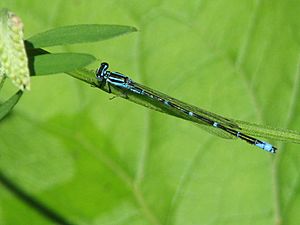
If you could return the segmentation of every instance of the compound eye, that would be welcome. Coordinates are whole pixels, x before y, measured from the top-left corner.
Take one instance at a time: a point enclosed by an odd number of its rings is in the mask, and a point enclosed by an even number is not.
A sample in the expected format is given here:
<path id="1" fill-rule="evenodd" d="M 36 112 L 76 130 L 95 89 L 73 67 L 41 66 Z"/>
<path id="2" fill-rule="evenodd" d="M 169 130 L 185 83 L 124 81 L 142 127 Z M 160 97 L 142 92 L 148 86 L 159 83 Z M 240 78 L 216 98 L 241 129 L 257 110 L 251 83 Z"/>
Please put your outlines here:
<path id="1" fill-rule="evenodd" d="M 102 62 L 100 66 L 96 72 L 96 76 L 102 78 L 106 75 L 107 70 L 109 66 L 109 64 L 105 62 Z"/>

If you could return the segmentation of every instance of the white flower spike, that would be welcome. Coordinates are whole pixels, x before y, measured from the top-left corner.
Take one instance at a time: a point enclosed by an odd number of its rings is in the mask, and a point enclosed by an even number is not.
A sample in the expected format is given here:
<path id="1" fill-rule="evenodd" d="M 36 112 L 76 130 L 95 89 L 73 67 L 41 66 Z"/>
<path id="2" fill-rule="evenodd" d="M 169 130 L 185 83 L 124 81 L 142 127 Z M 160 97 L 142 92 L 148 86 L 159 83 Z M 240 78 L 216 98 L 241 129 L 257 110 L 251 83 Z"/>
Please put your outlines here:
<path id="1" fill-rule="evenodd" d="M 0 81 L 5 76 L 11 79 L 13 83 L 17 87 L 22 90 L 30 90 L 30 76 L 28 66 L 28 62 L 23 39 L 23 24 L 20 18 L 11 12 L 6 9 L 2 9 L 0 12 Z"/>

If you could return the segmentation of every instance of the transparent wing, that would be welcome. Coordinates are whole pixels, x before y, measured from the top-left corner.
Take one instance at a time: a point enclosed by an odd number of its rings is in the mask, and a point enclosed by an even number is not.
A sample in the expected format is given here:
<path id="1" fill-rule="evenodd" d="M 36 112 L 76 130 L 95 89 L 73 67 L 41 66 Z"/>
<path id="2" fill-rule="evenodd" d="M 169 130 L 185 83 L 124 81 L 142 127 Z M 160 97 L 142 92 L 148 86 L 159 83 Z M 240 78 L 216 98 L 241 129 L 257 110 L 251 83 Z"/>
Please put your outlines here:
<path id="1" fill-rule="evenodd" d="M 133 83 L 133 85 L 137 87 L 153 94 L 154 95 L 171 102 L 185 109 L 194 113 L 196 113 L 201 116 L 222 124 L 229 127 L 234 128 L 239 128 L 238 125 L 235 121 L 228 119 L 224 117 L 192 105 L 188 104 L 177 99 L 171 97 L 163 93 L 157 91 L 145 86 L 141 85 L 137 83 Z M 164 107 L 162 103 L 156 101 L 156 102 L 151 101 L 151 99 L 146 98 L 142 101 L 144 101 L 148 102 L 148 106 L 145 107 L 149 107 L 149 104 L 153 106 L 154 103 L 159 110 L 157 111 L 162 111 L 169 114 L 169 107 Z M 198 119 L 197 121 L 191 116 L 187 116 L 175 115 L 177 116 L 197 123 L 207 125 L 206 123 Z M 140 98 L 141 96 L 142 95 L 138 95 L 135 97 Z"/>
<path id="2" fill-rule="evenodd" d="M 113 93 L 119 96 L 127 99 L 131 101 L 144 106 L 151 109 L 181 118 L 192 122 L 209 133 L 225 139 L 235 139 L 236 137 L 222 130 L 212 126 L 196 118 L 185 114 L 181 112 L 175 108 L 169 107 L 164 104 L 163 103 L 143 95 L 134 93 L 127 90 L 120 89 L 116 87 L 112 88 Z M 156 96 L 158 96 L 163 99 L 171 102 L 187 110 L 202 116 L 216 122 L 223 124 L 232 128 L 238 128 L 236 123 L 223 117 L 204 110 L 188 104 L 164 94 L 153 90 L 149 88 L 136 83 L 134 83 L 135 86 L 151 93 Z"/>
<path id="3" fill-rule="evenodd" d="M 146 91 L 153 95 L 158 96 L 162 99 L 169 101 L 189 111 L 197 114 L 204 118 L 205 118 L 223 125 L 223 126 L 228 127 L 241 132 L 248 135 L 284 141 L 289 141 L 297 143 L 300 143 L 300 133 L 295 131 L 273 128 L 271 127 L 243 121 L 230 119 L 224 117 L 197 107 L 183 102 L 177 99 L 171 97 L 165 94 L 152 89 L 134 82 L 131 82 L 133 86 Z M 175 108 L 170 107 L 164 104 L 164 103 L 148 97 L 144 95 L 132 92 L 130 90 L 117 87 L 113 87 L 112 92 L 117 95 L 144 106 L 154 110 L 178 117 L 187 120 L 191 121 L 200 125 L 200 127 L 210 133 L 225 139 L 233 139 L 238 138 L 222 130 L 212 126 L 197 118 L 186 114 Z"/>
<path id="4" fill-rule="evenodd" d="M 237 139 L 237 137 L 229 133 L 224 131 L 224 130 L 210 126 L 197 124 L 197 126 L 209 133 L 213 135 L 217 136 L 221 138 L 228 139 Z"/>

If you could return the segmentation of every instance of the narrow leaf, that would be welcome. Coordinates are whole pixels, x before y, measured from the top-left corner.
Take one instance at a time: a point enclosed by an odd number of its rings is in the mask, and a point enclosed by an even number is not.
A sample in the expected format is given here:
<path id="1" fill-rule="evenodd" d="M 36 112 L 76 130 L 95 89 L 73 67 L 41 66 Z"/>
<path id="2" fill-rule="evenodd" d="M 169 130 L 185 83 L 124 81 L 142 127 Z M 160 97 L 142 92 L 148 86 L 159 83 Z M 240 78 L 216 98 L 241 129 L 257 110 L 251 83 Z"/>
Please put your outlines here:
<path id="1" fill-rule="evenodd" d="M 17 103 L 22 95 L 23 93 L 23 91 L 19 90 L 19 91 L 2 104 L 0 106 L 0 120 L 2 120 L 13 108 Z"/>
<path id="2" fill-rule="evenodd" d="M 88 24 L 78 25 L 66 26 L 53 29 L 37 34 L 28 39 L 33 44 L 35 48 L 40 47 L 47 47 L 52 46 L 72 44 L 89 42 L 93 42 L 105 40 L 111 38 L 125 34 L 137 31 L 137 29 L 133 27 L 129 26 L 115 25 L 110 25 Z"/>
<path id="3" fill-rule="evenodd" d="M 6 76 L 2 76 L 2 78 L 0 75 L 0 90 L 1 90 L 3 86 L 6 79 Z"/>
<path id="4" fill-rule="evenodd" d="M 269 127 L 271 126 L 261 125 L 244 121 L 240 121 L 236 120 L 235 121 L 239 126 L 241 128 L 240 131 L 245 133 L 249 135 L 252 135 L 258 137 L 271 138 L 269 139 L 284 141 L 290 141 L 296 143 L 300 143 L 300 133 L 296 131 L 284 129 Z"/>

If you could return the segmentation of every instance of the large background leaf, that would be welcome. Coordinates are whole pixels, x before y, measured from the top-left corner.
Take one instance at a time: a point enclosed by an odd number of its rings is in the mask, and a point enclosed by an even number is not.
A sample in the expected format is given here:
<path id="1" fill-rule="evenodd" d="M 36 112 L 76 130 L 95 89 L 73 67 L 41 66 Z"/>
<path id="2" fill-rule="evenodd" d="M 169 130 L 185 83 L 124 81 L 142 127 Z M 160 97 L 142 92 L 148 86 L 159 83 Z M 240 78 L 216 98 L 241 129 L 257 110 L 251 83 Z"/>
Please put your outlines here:
<path id="1" fill-rule="evenodd" d="M 65 75 L 32 78 L 32 91 L 25 94 L 12 115 L 0 123 L 0 169 L 2 174 L 0 190 L 0 224 L 53 224 L 53 214 L 43 211 L 43 206 L 73 224 L 125 224 L 216 224 L 245 225 L 300 224 L 300 197 L 299 193 L 300 157 L 300 145 L 277 143 L 280 152 L 274 156 L 239 141 L 226 141 L 213 136 L 187 122 L 148 110 L 119 98 L 110 101 L 107 94 Z M 300 2 L 295 0 L 258 1 L 254 0 L 236 1 L 117 1 L 69 1 L 53 0 L 45 5 L 43 1 L 2 0 L 0 6 L 9 8 L 23 19 L 27 36 L 58 26 L 87 23 L 120 24 L 138 27 L 139 32 L 104 42 L 48 49 L 52 52 L 59 50 L 90 53 L 110 63 L 111 69 L 128 74 L 135 80 L 188 102 L 233 118 L 300 130 L 299 78 L 300 44 L 299 28 Z M 31 204 L 21 196 L 33 198 L 40 204 Z M 11 186 L 19 190 L 24 195 L 17 195 Z M 97 62 L 90 69 L 97 69 Z M 8 186 L 7 179 L 13 184 Z"/>

